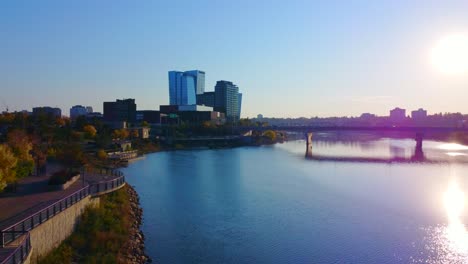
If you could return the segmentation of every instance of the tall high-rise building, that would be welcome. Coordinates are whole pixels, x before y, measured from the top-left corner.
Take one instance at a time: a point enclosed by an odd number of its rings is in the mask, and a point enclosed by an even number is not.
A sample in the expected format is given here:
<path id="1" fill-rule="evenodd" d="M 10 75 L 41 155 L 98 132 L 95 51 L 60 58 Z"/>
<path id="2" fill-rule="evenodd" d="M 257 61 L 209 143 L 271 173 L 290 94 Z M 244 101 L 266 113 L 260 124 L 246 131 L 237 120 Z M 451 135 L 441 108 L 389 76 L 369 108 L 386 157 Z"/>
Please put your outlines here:
<path id="1" fill-rule="evenodd" d="M 214 110 L 225 113 L 227 121 L 234 122 L 239 121 L 240 115 L 242 96 L 239 92 L 239 88 L 231 82 L 227 81 L 218 81 L 215 87 L 215 101 Z"/>
<path id="2" fill-rule="evenodd" d="M 111 122 L 120 122 L 124 121 L 132 123 L 136 123 L 136 108 L 135 99 L 126 99 L 122 100 L 116 100 L 116 102 L 103 102 L 104 116 L 104 120 Z"/>
<path id="3" fill-rule="evenodd" d="M 185 75 L 189 75 L 194 77 L 195 79 L 195 91 L 197 95 L 202 94 L 204 93 L 205 89 L 205 73 L 204 71 L 196 70 L 190 70 L 192 71 L 188 71 L 184 72 Z"/>
<path id="4" fill-rule="evenodd" d="M 205 86 L 205 72 L 197 70 L 182 72 L 178 71 L 171 71 L 168 73 L 169 79 L 169 85 L 170 105 L 197 105 L 196 96 L 198 94 L 203 94 Z"/>

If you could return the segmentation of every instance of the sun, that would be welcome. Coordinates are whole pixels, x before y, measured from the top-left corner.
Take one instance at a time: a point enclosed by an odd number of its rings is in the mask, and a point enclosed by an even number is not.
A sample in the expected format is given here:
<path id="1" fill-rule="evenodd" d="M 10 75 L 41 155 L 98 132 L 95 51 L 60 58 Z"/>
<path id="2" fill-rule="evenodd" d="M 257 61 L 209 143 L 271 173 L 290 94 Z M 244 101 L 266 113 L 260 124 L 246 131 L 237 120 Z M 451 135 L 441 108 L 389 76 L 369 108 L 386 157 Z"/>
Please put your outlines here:
<path id="1" fill-rule="evenodd" d="M 452 34 L 446 36 L 438 41 L 432 50 L 431 57 L 433 65 L 441 72 L 447 74 L 459 74 L 468 73 L 468 34 Z"/>

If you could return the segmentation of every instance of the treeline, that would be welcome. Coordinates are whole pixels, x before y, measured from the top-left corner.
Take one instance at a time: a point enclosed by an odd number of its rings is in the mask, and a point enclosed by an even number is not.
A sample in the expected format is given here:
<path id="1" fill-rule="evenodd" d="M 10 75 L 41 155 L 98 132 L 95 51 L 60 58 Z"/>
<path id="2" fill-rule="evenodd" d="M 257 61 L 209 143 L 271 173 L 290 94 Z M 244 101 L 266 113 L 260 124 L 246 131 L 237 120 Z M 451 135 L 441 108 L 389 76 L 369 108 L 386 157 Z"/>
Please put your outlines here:
<path id="1" fill-rule="evenodd" d="M 23 113 L 4 113 L 0 115 L 0 193 L 7 187 L 15 190 L 17 182 L 21 179 L 30 175 L 47 173 L 45 170 L 47 161 L 56 161 L 60 163 L 70 171 L 80 167 L 87 162 L 88 158 L 83 151 L 87 140 L 95 141 L 97 146 L 108 146 L 112 141 L 112 133 L 114 132 L 106 127 L 100 121 L 92 122 L 81 119 L 72 123 L 70 119 L 65 117 L 55 117 L 51 115 L 44 114 L 40 115 L 30 115 Z"/>

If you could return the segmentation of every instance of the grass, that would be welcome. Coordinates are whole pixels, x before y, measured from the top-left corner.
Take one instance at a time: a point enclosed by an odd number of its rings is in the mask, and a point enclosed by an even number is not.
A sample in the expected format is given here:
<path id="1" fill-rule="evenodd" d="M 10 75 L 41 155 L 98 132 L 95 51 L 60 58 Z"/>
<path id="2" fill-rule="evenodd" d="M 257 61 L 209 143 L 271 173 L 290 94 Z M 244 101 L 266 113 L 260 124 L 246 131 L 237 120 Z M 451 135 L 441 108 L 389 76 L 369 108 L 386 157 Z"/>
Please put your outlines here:
<path id="1" fill-rule="evenodd" d="M 125 187 L 115 192 L 102 196 L 99 208 L 87 208 L 82 216 L 75 232 L 57 248 L 48 255 L 40 260 L 39 264 L 57 264 L 77 262 L 80 263 L 124 263 L 119 253 L 120 250 L 127 240 L 131 223 L 129 195 Z"/>

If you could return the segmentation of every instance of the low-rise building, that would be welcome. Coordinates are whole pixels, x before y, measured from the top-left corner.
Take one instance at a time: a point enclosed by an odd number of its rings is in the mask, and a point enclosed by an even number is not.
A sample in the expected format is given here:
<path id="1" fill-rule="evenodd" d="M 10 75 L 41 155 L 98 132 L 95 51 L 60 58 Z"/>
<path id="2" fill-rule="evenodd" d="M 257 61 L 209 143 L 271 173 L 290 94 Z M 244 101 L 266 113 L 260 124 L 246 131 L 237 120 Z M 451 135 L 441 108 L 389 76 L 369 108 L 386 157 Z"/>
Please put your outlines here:
<path id="1" fill-rule="evenodd" d="M 392 121 L 399 122 L 405 120 L 406 116 L 406 110 L 398 107 L 394 108 L 395 109 L 390 110 L 390 120 Z"/>
<path id="2" fill-rule="evenodd" d="M 79 116 L 85 116 L 92 112 L 92 107 L 88 106 L 87 107 L 80 105 L 76 105 L 71 108 L 70 109 L 70 117 L 71 119 L 75 119 Z"/>
<path id="3" fill-rule="evenodd" d="M 50 115 L 56 117 L 61 117 L 62 115 L 61 110 L 60 108 L 45 106 L 43 107 L 34 107 L 33 110 L 32 114 L 35 115 Z"/>
<path id="4" fill-rule="evenodd" d="M 415 110 L 411 112 L 411 118 L 417 121 L 419 121 L 423 120 L 427 118 L 427 111 L 421 108 L 417 109 L 419 110 Z"/>

